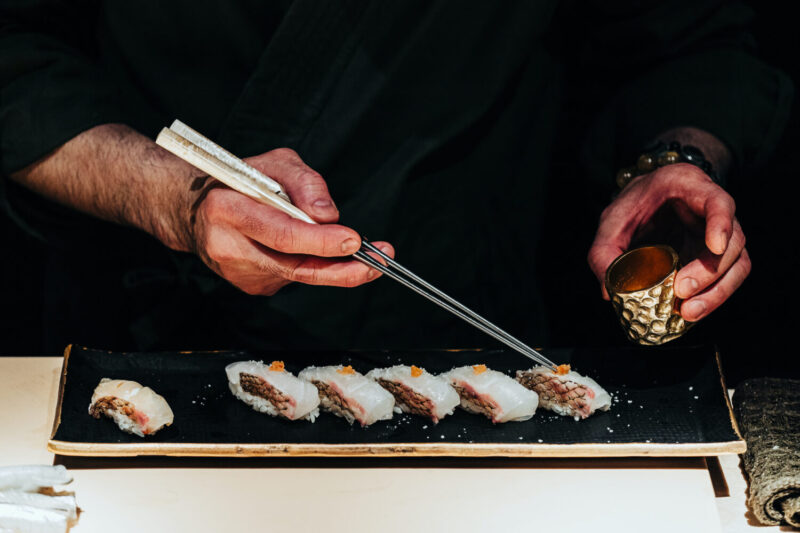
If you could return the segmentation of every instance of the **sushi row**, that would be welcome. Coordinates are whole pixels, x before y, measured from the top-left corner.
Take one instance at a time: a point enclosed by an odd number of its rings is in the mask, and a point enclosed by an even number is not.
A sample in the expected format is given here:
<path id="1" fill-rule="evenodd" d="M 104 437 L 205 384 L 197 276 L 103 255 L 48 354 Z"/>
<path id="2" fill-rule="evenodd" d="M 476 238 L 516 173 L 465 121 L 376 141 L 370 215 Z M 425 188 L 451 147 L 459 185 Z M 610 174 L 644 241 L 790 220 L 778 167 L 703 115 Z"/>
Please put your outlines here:
<path id="1" fill-rule="evenodd" d="M 400 365 L 372 370 L 364 376 L 349 365 L 307 367 L 296 376 L 285 369 L 283 362 L 275 361 L 269 365 L 255 361 L 241 361 L 229 365 L 225 368 L 230 390 L 234 396 L 261 413 L 286 419 L 314 421 L 319 415 L 320 409 L 365 427 L 378 421 L 391 419 L 395 411 L 427 417 L 435 424 L 459 407 L 469 412 L 486 416 L 494 423 L 529 420 L 539 406 L 578 420 L 589 416 L 597 410 L 609 410 L 611 403 L 610 395 L 593 380 L 570 370 L 567 364 L 554 369 L 542 366 L 516 372 L 516 380 L 503 373 L 489 369 L 483 364 L 459 367 L 439 375 L 430 374 L 421 367 Z M 132 381 L 102 379 L 93 396 L 88 412 L 97 418 L 103 415 L 112 418 L 123 431 L 142 436 L 152 434 L 173 422 L 173 414 L 165 399 L 150 389 Z"/>
<path id="2" fill-rule="evenodd" d="M 321 409 L 344 418 L 351 424 L 357 421 L 361 426 L 392 418 L 394 412 L 409 413 L 429 418 L 435 424 L 460 406 L 468 412 L 484 415 L 495 423 L 529 420 L 539 405 L 562 415 L 580 419 L 588 417 L 597 410 L 609 410 L 611 403 L 610 395 L 593 380 L 570 370 L 567 364 L 554 369 L 541 366 L 517 372 L 516 381 L 503 373 L 489 369 L 483 364 L 459 367 L 437 376 L 415 366 L 399 365 L 371 370 L 365 376 L 348 366 L 307 367 L 296 376 L 285 370 L 282 362 L 273 362 L 270 366 L 254 361 L 232 363 L 226 367 L 230 389 L 235 396 L 259 411 L 293 420 L 302 418 L 314 421 Z"/>

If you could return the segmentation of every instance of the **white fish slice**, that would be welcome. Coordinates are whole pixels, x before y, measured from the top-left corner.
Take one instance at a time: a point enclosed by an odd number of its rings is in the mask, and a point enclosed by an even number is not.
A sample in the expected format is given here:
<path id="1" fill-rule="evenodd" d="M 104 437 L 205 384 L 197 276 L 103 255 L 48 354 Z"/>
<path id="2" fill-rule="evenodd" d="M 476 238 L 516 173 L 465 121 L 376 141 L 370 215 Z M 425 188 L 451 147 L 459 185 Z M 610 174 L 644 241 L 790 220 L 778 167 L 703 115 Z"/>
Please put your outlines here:
<path id="1" fill-rule="evenodd" d="M 17 532 L 34 533 L 66 533 L 68 525 L 68 517 L 65 512 L 48 509 L 44 509 L 28 506 L 24 506 L 0 503 L 0 530 L 5 529 Z"/>
<path id="2" fill-rule="evenodd" d="M 320 404 L 323 410 L 344 418 L 351 424 L 357 420 L 362 427 L 370 425 L 379 420 L 388 420 L 392 418 L 395 404 L 394 396 L 375 382 L 356 371 L 350 366 L 337 365 L 320 367 L 311 366 L 298 373 L 299 378 L 311 382 L 319 390 Z"/>
<path id="3" fill-rule="evenodd" d="M 529 420 L 535 412 L 539 401 L 536 393 L 524 387 L 504 373 L 489 369 L 482 365 L 478 365 L 458 367 L 442 375 L 456 390 L 461 398 L 461 407 L 469 412 L 484 415 L 495 423 L 503 423 L 511 421 L 519 422 Z"/>
<path id="4" fill-rule="evenodd" d="M 51 496 L 46 494 L 27 492 L 19 490 L 8 490 L 0 492 L 0 504 L 7 504 L 39 508 L 59 511 L 65 513 L 70 520 L 77 518 L 77 506 L 74 494 L 57 495 Z"/>
<path id="5" fill-rule="evenodd" d="M 13 489 L 25 491 L 35 491 L 43 487 L 50 487 L 68 484 L 73 480 L 72 476 L 63 465 L 22 465 L 14 466 L 0 467 L 0 490 Z"/>

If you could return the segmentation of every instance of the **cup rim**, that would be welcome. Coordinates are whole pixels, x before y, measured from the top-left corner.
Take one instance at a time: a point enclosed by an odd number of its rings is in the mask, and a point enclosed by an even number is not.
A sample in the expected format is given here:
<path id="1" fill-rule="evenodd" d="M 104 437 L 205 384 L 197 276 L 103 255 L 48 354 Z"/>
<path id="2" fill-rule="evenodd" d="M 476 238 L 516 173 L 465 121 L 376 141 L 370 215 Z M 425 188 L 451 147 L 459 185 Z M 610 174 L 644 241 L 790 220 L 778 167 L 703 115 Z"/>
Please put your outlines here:
<path id="1" fill-rule="evenodd" d="M 606 270 L 604 278 L 605 286 L 607 291 L 612 298 L 614 294 L 630 294 L 651 289 L 661 284 L 678 269 L 679 259 L 677 252 L 669 245 L 660 244 L 658 245 L 648 245 L 635 248 L 627 251 L 618 256 L 609 266 Z M 663 278 L 647 287 L 640 289 L 627 291 L 617 290 L 613 290 L 610 283 L 610 274 L 614 267 L 627 256 L 645 249 L 653 249 L 653 248 L 662 250 L 668 253 L 672 259 L 672 266 L 669 272 Z"/>

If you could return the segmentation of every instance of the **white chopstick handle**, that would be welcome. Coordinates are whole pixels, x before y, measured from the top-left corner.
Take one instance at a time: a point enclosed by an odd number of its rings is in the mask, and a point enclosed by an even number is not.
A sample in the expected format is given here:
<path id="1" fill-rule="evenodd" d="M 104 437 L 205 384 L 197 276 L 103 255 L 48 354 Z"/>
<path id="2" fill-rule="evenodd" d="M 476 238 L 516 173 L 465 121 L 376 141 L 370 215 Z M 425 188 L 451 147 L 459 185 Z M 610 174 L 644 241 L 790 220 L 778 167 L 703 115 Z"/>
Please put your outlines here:
<path id="1" fill-rule="evenodd" d="M 269 177 L 206 137 L 179 120 L 175 118 L 169 129 L 191 142 L 230 167 L 245 175 L 249 180 L 251 185 L 257 188 L 264 187 L 281 196 L 286 200 L 290 201 L 289 197 L 286 193 L 281 184 Z"/>
<path id="2" fill-rule="evenodd" d="M 160 146 L 235 190 L 249 197 L 278 209 L 297 219 L 308 223 L 317 224 L 310 216 L 290 202 L 266 186 L 253 182 L 251 178 L 240 171 L 230 166 L 202 148 L 168 128 L 163 128 L 156 139 L 156 143 Z"/>

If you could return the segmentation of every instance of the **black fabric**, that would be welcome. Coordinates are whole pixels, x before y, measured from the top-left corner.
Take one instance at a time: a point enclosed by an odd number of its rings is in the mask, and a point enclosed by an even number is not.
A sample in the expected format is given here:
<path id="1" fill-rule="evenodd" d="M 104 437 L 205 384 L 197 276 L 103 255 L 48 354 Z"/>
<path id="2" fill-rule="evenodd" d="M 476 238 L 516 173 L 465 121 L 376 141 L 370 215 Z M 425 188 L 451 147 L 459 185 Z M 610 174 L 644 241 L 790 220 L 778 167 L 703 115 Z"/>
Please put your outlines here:
<path id="1" fill-rule="evenodd" d="M 0 155 L 0 173 L 7 174 L 32 162 L 83 131 L 97 124 L 124 120 L 125 115 L 117 104 L 114 84 L 93 56 L 91 39 L 83 39 L 93 34 L 93 17 L 82 0 L 74 4 L 42 1 L 38 2 L 12 2 L 0 9 Z"/>
<path id="2" fill-rule="evenodd" d="M 659 129 L 687 124 L 706 128 L 729 144 L 742 165 L 756 161 L 780 129 L 788 87 L 781 74 L 752 59 L 746 27 L 750 14 L 741 4 L 712 1 L 662 3 L 488 2 L 252 2 L 225 3 L 13 2 L 0 12 L 0 166 L 6 174 L 38 159 L 78 132 L 99 123 L 122 120 L 150 136 L 177 117 L 244 157 L 285 145 L 293 148 L 327 179 L 345 222 L 373 239 L 391 240 L 404 264 L 522 338 L 546 345 L 549 318 L 542 310 L 539 285 L 543 261 L 558 261 L 539 247 L 551 176 L 565 181 L 556 187 L 606 197 L 613 189 L 613 172 L 631 149 Z M 154 240 L 54 207 L 8 183 L 7 209 L 49 241 L 47 351 L 71 341 L 119 349 L 240 348 L 263 349 L 276 346 L 399 347 L 494 346 L 489 339 L 386 279 L 356 290 L 290 286 L 271 298 L 248 298 L 217 278 L 193 257 L 164 251 Z M 588 189 L 577 162 L 581 138 L 586 138 L 583 160 L 598 185 Z M 567 221 L 587 218 L 573 199 L 557 210 Z"/>
<path id="3" fill-rule="evenodd" d="M 601 2 L 602 9 L 593 8 L 596 15 L 581 56 L 584 66 L 595 80 L 616 80 L 611 85 L 615 90 L 590 129 L 585 146 L 586 164 L 600 171 L 597 176 L 604 178 L 603 170 L 610 165 L 616 169 L 632 164 L 646 143 L 661 132 L 676 126 L 693 126 L 710 132 L 726 143 L 733 155 L 733 173 L 739 173 L 763 165 L 771 154 L 787 121 L 793 93 L 792 83 L 786 75 L 761 63 L 755 56 L 755 44 L 748 30 L 753 16 L 751 9 L 743 3 L 722 1 L 700 2 L 686 0 L 677 2 L 628 2 L 623 6 Z"/>
<path id="4" fill-rule="evenodd" d="M 373 351 L 359 352 L 299 351 L 275 351 L 255 355 L 242 352 L 197 353 L 118 353 L 73 347 L 69 355 L 60 422 L 53 439 L 71 442 L 126 443 L 168 442 L 173 443 L 438 443 L 573 444 L 659 443 L 673 445 L 732 442 L 740 440 L 733 429 L 713 347 L 699 346 L 684 348 L 656 348 L 659 357 L 654 356 L 652 349 L 630 347 L 609 349 L 549 350 L 547 356 L 559 362 L 570 362 L 576 370 L 593 377 L 612 395 L 613 403 L 609 412 L 598 412 L 580 422 L 541 409 L 528 421 L 493 425 L 489 419 L 458 410 L 435 425 L 421 417 L 401 414 L 363 429 L 325 412 L 314 422 L 280 420 L 255 411 L 229 393 L 224 367 L 231 362 L 255 358 L 266 361 L 283 360 L 287 370 L 296 373 L 308 365 L 350 364 L 363 374 L 375 367 L 397 364 L 417 364 L 436 374 L 456 366 L 485 363 L 492 368 L 512 375 L 516 369 L 530 368 L 531 362 L 520 354 L 497 351 L 442 352 L 422 350 L 407 352 Z M 123 433 L 108 419 L 95 420 L 86 412 L 93 391 L 102 377 L 134 380 L 152 388 L 166 399 L 175 414 L 174 424 L 145 439 Z"/>

